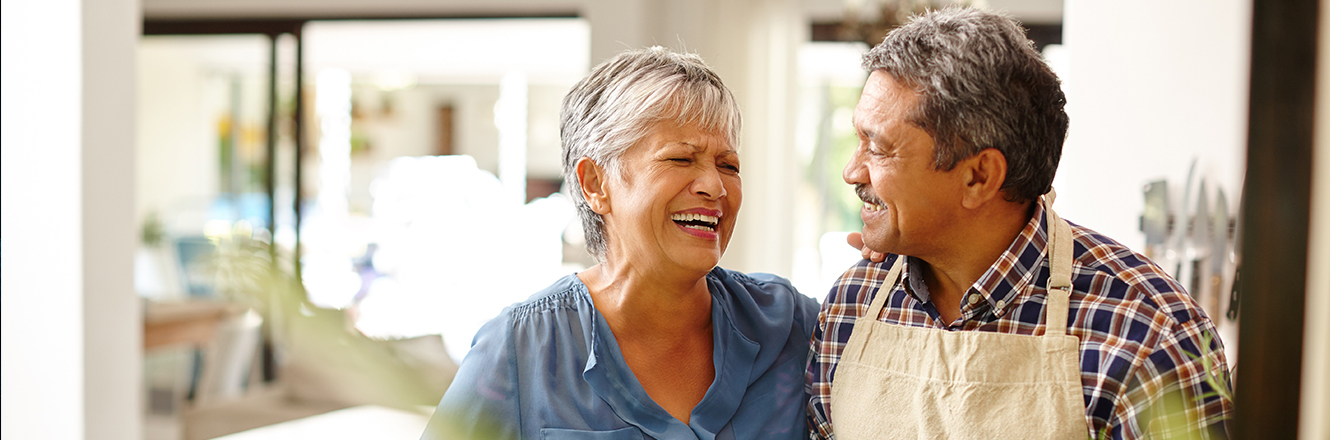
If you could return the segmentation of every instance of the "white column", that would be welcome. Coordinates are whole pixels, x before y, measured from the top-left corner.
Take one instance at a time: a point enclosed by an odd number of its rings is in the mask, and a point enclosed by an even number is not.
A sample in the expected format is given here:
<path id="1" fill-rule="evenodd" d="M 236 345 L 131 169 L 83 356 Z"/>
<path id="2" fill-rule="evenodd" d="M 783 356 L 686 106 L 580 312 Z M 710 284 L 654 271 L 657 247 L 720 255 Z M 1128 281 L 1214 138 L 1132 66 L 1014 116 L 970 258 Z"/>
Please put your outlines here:
<path id="1" fill-rule="evenodd" d="M 797 99 L 796 57 L 799 47 L 807 38 L 807 24 L 796 1 L 727 0 L 717 2 L 714 11 L 706 18 L 711 39 L 701 47 L 701 55 L 714 66 L 724 81 L 734 92 L 743 112 L 744 125 L 740 149 L 744 190 L 744 200 L 737 228 L 721 266 L 746 272 L 759 271 L 789 276 L 792 272 L 794 247 L 793 212 L 794 191 L 801 175 L 795 162 L 794 134 Z"/>
<path id="2" fill-rule="evenodd" d="M 3 369 L 3 422 L 0 426 L 3 438 L 84 439 L 135 439 L 140 437 L 141 321 L 138 302 L 132 288 L 132 265 L 136 234 L 133 218 L 134 47 L 139 33 L 139 4 L 132 0 L 57 0 L 41 2 L 3 1 L 3 23 L 3 113 L 0 210 L 3 220 L 0 280 Z"/>
<path id="3" fill-rule="evenodd" d="M 498 152 L 499 158 L 498 175 L 507 197 L 511 198 L 514 206 L 519 206 L 526 203 L 527 167 L 528 85 L 525 73 L 518 71 L 511 71 L 504 75 L 500 84 L 500 95 L 494 109 L 494 123 L 499 132 L 499 141 Z"/>
<path id="4" fill-rule="evenodd" d="M 84 380 L 85 439 L 141 439 L 142 318 L 140 302 L 133 288 L 133 258 L 138 242 L 138 229 L 134 213 L 134 154 L 136 103 L 136 47 L 141 31 L 140 6 L 136 0 L 83 0 L 82 141 L 82 208 L 84 356 L 83 370 Z"/>

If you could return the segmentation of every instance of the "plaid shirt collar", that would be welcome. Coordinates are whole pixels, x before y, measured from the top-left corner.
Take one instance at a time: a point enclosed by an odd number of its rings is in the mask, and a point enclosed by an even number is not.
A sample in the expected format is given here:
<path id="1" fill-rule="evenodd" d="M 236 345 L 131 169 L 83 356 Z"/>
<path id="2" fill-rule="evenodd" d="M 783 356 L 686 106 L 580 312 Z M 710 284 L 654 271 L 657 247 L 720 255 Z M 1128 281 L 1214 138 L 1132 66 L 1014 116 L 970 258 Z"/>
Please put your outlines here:
<path id="1" fill-rule="evenodd" d="M 979 279 L 968 289 L 961 301 L 961 315 L 957 322 L 949 324 L 955 328 L 966 321 L 991 313 L 995 317 L 1003 317 L 1010 305 L 1031 294 L 1031 289 L 1041 266 L 1047 266 L 1045 255 L 1048 247 L 1048 232 L 1046 210 L 1041 200 L 1035 203 L 1032 216 L 1025 226 L 1008 247 Z M 903 269 L 907 292 L 923 303 L 928 303 L 930 296 L 922 274 L 922 269 L 926 263 L 914 257 L 907 257 Z"/>

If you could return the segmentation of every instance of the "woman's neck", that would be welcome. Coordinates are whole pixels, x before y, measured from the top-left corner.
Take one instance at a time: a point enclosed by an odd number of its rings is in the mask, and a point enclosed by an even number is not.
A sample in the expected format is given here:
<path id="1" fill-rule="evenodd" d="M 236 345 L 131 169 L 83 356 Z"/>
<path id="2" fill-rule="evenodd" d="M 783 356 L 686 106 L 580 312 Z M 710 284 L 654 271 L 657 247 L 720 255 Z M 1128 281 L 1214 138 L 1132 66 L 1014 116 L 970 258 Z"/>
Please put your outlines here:
<path id="1" fill-rule="evenodd" d="M 672 416 L 685 424 L 689 423 L 692 411 L 705 395 L 715 378 L 713 334 L 711 315 L 711 297 L 704 274 L 691 276 L 686 279 L 664 279 L 627 267 L 601 263 L 577 275 L 589 289 L 595 307 L 607 321 L 627 365 L 648 395 Z"/>
<path id="2" fill-rule="evenodd" d="M 684 337 L 702 332 L 710 333 L 711 309 L 711 298 L 705 275 L 687 278 L 662 276 L 659 272 L 637 269 L 631 265 L 603 262 L 577 274 L 587 287 L 597 310 L 604 316 L 618 339 L 644 337 L 652 341 L 661 338 Z"/>

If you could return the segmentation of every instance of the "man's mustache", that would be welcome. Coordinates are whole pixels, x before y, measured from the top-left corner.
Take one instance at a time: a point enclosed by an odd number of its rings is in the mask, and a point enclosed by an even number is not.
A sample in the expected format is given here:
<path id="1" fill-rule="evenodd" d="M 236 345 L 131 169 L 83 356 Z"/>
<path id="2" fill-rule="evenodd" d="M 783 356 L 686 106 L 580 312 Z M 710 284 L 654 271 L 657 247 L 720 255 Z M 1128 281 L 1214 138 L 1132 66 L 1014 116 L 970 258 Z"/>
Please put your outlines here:
<path id="1" fill-rule="evenodd" d="M 869 184 L 855 184 L 855 191 L 858 197 L 864 202 L 881 206 L 883 203 L 875 194 Z"/>

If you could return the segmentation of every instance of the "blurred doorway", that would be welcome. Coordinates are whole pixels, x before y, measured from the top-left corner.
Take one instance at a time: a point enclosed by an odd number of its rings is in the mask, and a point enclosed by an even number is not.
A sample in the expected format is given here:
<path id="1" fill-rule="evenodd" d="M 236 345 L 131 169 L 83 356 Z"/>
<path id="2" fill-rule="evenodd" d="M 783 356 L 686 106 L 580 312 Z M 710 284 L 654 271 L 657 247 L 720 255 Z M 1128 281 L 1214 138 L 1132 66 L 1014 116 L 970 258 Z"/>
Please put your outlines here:
<path id="1" fill-rule="evenodd" d="M 499 310 L 587 263 L 571 206 L 558 192 L 562 185 L 557 121 L 561 97 L 589 68 L 589 28 L 584 20 L 570 17 L 533 18 L 215 21 L 147 21 L 139 49 L 138 207 L 145 242 L 136 265 L 136 287 L 151 305 L 216 303 L 220 322 L 206 342 L 154 348 L 147 355 L 148 413 L 171 421 L 147 432 L 153 438 L 204 438 L 359 404 L 433 405 L 446 387 L 475 330 Z M 223 394 L 201 385 L 205 377 L 227 377 Z"/>

